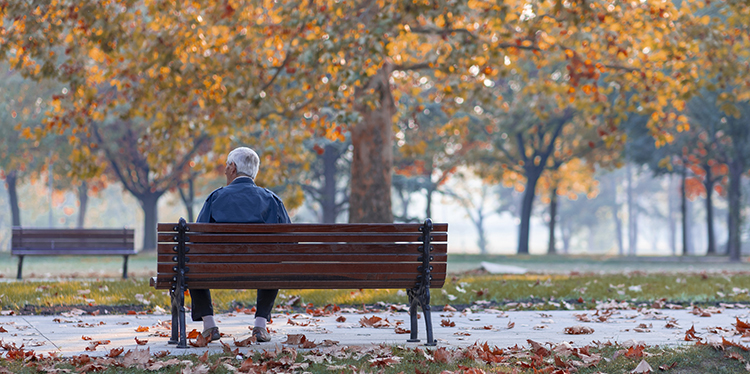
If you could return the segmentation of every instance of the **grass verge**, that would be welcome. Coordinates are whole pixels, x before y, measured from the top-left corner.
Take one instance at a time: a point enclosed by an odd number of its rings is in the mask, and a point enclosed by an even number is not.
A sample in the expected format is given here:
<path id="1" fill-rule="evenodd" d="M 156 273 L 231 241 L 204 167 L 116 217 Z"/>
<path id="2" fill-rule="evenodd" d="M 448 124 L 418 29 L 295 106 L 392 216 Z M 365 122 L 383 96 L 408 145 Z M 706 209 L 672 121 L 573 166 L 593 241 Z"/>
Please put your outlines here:
<path id="1" fill-rule="evenodd" d="M 722 303 L 750 303 L 747 286 L 750 282 L 750 273 L 715 273 L 707 274 L 643 273 L 638 272 L 625 274 L 525 275 L 453 275 L 442 289 L 432 289 L 432 305 L 466 305 L 479 304 L 507 309 L 553 310 L 558 309 L 591 309 L 598 302 L 611 300 L 650 305 L 656 301 L 679 304 L 714 305 Z M 0 283 L 0 304 L 3 309 L 29 313 L 39 313 L 59 307 L 79 307 L 116 306 L 149 309 L 158 306 L 167 310 L 170 303 L 167 291 L 152 289 L 145 278 L 131 280 L 65 281 L 29 281 Z M 385 303 L 402 304 L 408 302 L 404 290 L 282 290 L 276 304 L 314 305 L 321 306 L 328 304 L 351 305 Z M 213 301 L 218 310 L 225 311 L 255 304 L 255 290 L 214 290 Z"/>

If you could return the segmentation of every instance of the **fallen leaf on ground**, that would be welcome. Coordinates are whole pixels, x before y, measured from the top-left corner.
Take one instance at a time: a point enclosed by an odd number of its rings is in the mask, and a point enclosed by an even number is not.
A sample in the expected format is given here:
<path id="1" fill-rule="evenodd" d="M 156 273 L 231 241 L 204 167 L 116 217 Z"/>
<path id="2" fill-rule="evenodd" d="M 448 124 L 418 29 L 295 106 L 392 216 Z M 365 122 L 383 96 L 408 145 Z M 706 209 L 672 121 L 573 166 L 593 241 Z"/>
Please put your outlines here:
<path id="1" fill-rule="evenodd" d="M 455 327 L 455 322 L 451 321 L 448 319 L 445 319 L 441 320 L 441 326 L 444 327 Z"/>
<path id="2" fill-rule="evenodd" d="M 371 364 L 371 366 L 381 367 L 392 366 L 392 365 L 400 363 L 401 359 L 401 357 L 397 356 L 390 356 L 392 357 L 375 358 L 368 360 Z"/>
<path id="3" fill-rule="evenodd" d="M 511 329 L 514 328 L 515 324 L 516 323 L 512 322 L 509 321 L 507 325 L 507 329 Z"/>
<path id="4" fill-rule="evenodd" d="M 577 326 L 567 327 L 564 330 L 565 334 L 579 335 L 580 334 L 590 334 L 594 333 L 594 329 L 586 326 L 576 325 Z"/>
<path id="5" fill-rule="evenodd" d="M 287 335 L 287 340 L 281 344 L 285 344 L 296 345 L 304 343 L 306 340 L 306 338 L 304 334 L 291 334 Z"/>
<path id="6" fill-rule="evenodd" d="M 136 345 L 146 345 L 148 342 L 148 340 L 141 340 L 136 337 L 134 338 L 136 343 L 138 344 Z"/>
<path id="7" fill-rule="evenodd" d="M 457 310 L 457 309 L 447 304 L 443 307 L 443 311 L 446 312 L 456 312 Z"/>
<path id="8" fill-rule="evenodd" d="M 115 348 L 110 350 L 107 355 L 107 357 L 113 358 L 119 356 L 124 350 L 123 346 L 118 348 Z"/>
<path id="9" fill-rule="evenodd" d="M 149 327 L 145 326 L 140 326 L 134 330 L 137 332 L 147 332 L 149 331 Z"/>
<path id="10" fill-rule="evenodd" d="M 641 360 L 641 361 L 635 369 L 630 372 L 630 373 L 635 374 L 645 374 L 652 373 L 653 369 L 651 367 L 645 360 Z"/>
<path id="11" fill-rule="evenodd" d="M 663 365 L 659 366 L 659 370 L 665 371 L 673 369 L 677 364 L 677 362 L 673 362 L 672 364 L 668 365 Z"/>
<path id="12" fill-rule="evenodd" d="M 92 338 L 88 336 L 82 336 L 81 338 L 83 339 L 81 340 L 88 341 L 92 340 Z"/>
<path id="13" fill-rule="evenodd" d="M 205 337 L 201 334 L 198 334 L 195 339 L 195 341 L 188 340 L 189 345 L 196 347 L 206 347 L 207 345 L 210 341 L 210 339 Z"/>
<path id="14" fill-rule="evenodd" d="M 339 316 L 336 320 L 337 322 L 342 323 L 346 321 L 346 317 L 342 316 Z"/>
<path id="15" fill-rule="evenodd" d="M 698 337 L 697 338 L 696 332 L 693 325 L 690 329 L 686 331 L 685 337 L 685 341 L 699 341 L 702 339 Z"/>
<path id="16" fill-rule="evenodd" d="M 398 334 L 409 334 L 410 332 L 410 330 L 409 329 L 405 329 L 400 327 L 396 327 L 395 329 L 395 333 Z"/>
<path id="17" fill-rule="evenodd" d="M 193 329 L 193 330 L 187 333 L 187 339 L 193 339 L 197 338 L 198 335 L 200 335 L 202 334 L 195 329 Z"/>
<path id="18" fill-rule="evenodd" d="M 246 347 L 253 344 L 257 343 L 257 337 L 253 336 L 252 336 L 240 341 L 234 340 L 234 345 L 238 347 Z"/>

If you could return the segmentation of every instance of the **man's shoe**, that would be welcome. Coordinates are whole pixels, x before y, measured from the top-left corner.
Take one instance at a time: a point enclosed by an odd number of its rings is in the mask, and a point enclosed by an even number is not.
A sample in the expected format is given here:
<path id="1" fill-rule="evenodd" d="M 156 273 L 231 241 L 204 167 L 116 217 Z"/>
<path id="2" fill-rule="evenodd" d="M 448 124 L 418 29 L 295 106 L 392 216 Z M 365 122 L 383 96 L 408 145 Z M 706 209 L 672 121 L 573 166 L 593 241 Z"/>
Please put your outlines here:
<path id="1" fill-rule="evenodd" d="M 210 341 L 215 341 L 219 340 L 221 336 L 218 327 L 212 327 L 207 329 L 202 332 L 202 336 Z"/>
<path id="2" fill-rule="evenodd" d="M 254 327 L 252 332 L 252 336 L 255 336 L 258 342 L 267 342 L 271 341 L 271 337 L 266 328 L 258 327 Z"/>

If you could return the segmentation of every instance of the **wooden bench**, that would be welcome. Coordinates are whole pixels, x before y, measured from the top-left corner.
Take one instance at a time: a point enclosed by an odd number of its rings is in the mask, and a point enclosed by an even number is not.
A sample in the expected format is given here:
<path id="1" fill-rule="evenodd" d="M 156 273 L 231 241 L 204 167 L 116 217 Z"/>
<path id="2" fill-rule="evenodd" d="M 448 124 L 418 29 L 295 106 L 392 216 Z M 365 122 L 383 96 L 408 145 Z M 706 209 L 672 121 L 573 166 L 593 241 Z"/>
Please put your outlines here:
<path id="1" fill-rule="evenodd" d="M 417 306 L 421 307 L 425 318 L 427 345 L 435 345 L 430 314 L 430 288 L 441 288 L 445 282 L 447 257 L 447 223 L 432 223 L 429 219 L 423 224 L 254 224 L 187 223 L 181 218 L 179 223 L 159 223 L 157 277 L 151 279 L 151 285 L 158 289 L 170 289 L 172 304 L 172 335 L 169 343 L 187 349 L 184 301 L 184 291 L 191 288 L 200 289 L 406 289 L 410 307 L 411 329 L 409 342 L 417 342 Z"/>
<path id="2" fill-rule="evenodd" d="M 34 228 L 13 227 L 12 234 L 11 254 L 19 257 L 17 279 L 22 279 L 22 268 L 24 256 L 49 256 L 72 255 L 115 255 L 124 257 L 123 268 L 123 278 L 127 278 L 127 268 L 128 256 L 137 254 L 134 247 L 134 229 L 68 229 Z"/>

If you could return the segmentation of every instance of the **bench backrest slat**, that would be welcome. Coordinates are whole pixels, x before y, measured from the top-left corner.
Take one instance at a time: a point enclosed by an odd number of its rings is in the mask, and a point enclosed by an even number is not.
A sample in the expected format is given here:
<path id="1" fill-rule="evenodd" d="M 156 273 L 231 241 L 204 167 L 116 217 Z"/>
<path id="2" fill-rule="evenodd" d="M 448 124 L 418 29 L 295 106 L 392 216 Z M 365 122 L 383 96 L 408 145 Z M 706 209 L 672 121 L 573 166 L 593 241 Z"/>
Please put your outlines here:
<path id="1" fill-rule="evenodd" d="M 367 243 L 359 243 L 355 246 L 344 243 L 244 243 L 190 243 L 189 247 L 191 255 L 198 254 L 266 254 L 279 253 L 288 254 L 321 253 L 344 254 L 350 253 L 363 254 L 385 254 L 418 253 L 421 243 L 377 244 Z M 170 253 L 177 243 L 162 243 L 158 245 L 158 253 Z M 447 243 L 435 243 L 433 253 L 447 253 Z"/>
<path id="2" fill-rule="evenodd" d="M 371 233 L 404 232 L 418 232 L 422 224 L 413 223 L 383 224 L 351 223 L 353 224 L 241 224 L 221 223 L 223 224 L 190 223 L 189 225 L 191 232 L 235 233 L 295 233 L 300 232 L 311 233 L 316 232 L 323 233 L 327 232 L 340 233 L 352 232 L 354 233 L 367 232 Z M 172 232 L 177 225 L 174 223 L 159 223 L 156 228 L 160 232 Z M 448 228 L 448 223 L 433 223 L 433 232 L 446 232 Z"/>

